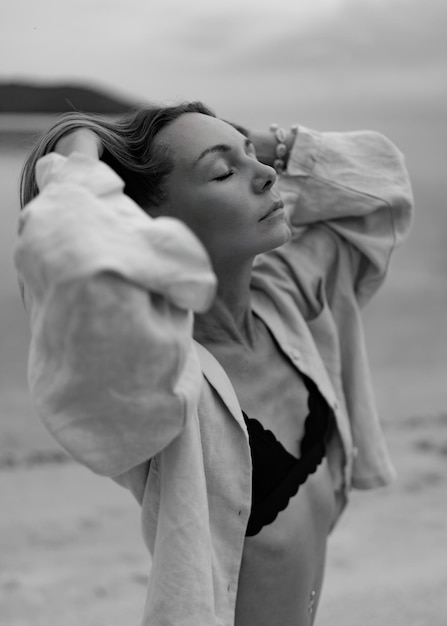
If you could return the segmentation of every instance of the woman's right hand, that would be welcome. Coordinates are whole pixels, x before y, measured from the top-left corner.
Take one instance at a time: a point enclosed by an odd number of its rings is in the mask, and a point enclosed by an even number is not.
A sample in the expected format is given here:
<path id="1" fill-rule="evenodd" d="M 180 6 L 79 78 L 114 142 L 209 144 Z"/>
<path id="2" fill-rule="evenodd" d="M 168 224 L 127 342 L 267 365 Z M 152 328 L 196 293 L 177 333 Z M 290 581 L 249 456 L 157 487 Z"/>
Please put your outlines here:
<path id="1" fill-rule="evenodd" d="M 96 159 L 100 159 L 103 152 L 103 146 L 100 137 L 94 132 L 87 128 L 79 128 L 65 135 L 57 141 L 54 151 L 62 155 L 67 157 L 74 152 L 79 152 L 84 155 L 92 157 Z"/>

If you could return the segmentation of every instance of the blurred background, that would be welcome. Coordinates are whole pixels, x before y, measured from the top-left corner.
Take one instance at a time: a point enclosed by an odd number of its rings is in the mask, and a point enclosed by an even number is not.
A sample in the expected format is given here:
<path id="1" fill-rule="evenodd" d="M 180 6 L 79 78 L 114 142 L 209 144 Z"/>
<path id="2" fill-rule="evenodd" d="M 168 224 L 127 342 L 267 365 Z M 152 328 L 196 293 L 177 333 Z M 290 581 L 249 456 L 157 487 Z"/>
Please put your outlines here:
<path id="1" fill-rule="evenodd" d="M 37 133 L 49 126 L 58 112 L 76 109 L 114 115 L 138 104 L 200 99 L 214 108 L 218 115 L 250 127 L 265 127 L 274 120 L 284 127 L 295 122 L 320 130 L 374 129 L 384 133 L 404 151 L 414 187 L 417 213 L 411 238 L 393 259 L 388 283 L 364 314 L 379 409 L 403 480 L 397 489 L 354 506 L 352 515 L 334 536 L 326 601 L 320 613 L 321 624 L 361 626 L 405 617 L 405 624 L 445 624 L 445 601 L 434 590 L 447 576 L 433 565 L 442 553 L 428 543 L 410 558 L 407 550 L 423 537 L 426 523 L 435 547 L 437 534 L 446 531 L 445 476 L 447 409 L 447 245 L 447 147 L 447 4 L 442 0 L 254 0 L 239 2 L 120 0 L 2 0 L 0 28 L 0 491 L 3 504 L 0 552 L 7 556 L 0 568 L 0 622 L 11 626 L 57 623 L 61 626 L 83 623 L 139 623 L 148 564 L 138 537 L 138 523 L 131 502 L 113 485 L 96 479 L 68 462 L 37 421 L 26 388 L 27 321 L 18 292 L 12 257 L 15 246 L 19 171 Z M 388 551 L 398 544 L 398 575 L 416 572 L 409 583 L 396 590 L 396 570 L 377 587 L 384 563 L 378 560 L 379 577 L 363 564 L 377 557 L 384 542 Z M 397 533 L 378 537 L 360 561 L 349 562 L 365 548 L 365 526 L 371 533 L 378 519 Z M 118 561 L 124 568 L 118 578 L 109 578 Z M 131 527 L 131 540 L 116 542 Z M 66 615 L 61 605 L 73 607 L 74 615 Z M 403 528 L 413 528 L 415 536 L 406 537 Z M 430 509 L 430 520 L 417 516 Z M 105 582 L 91 581 L 93 572 Z M 431 573 L 422 570 L 425 557 Z M 71 568 L 60 564 L 70 558 Z"/>

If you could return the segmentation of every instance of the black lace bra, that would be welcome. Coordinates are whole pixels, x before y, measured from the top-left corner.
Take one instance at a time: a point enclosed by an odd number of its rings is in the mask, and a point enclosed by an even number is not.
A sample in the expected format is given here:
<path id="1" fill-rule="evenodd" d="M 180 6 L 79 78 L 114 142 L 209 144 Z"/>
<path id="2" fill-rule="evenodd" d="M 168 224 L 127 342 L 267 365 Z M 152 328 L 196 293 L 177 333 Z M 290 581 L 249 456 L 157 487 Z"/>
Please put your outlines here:
<path id="1" fill-rule="evenodd" d="M 257 535 L 262 527 L 271 523 L 275 520 L 279 512 L 286 508 L 290 499 L 297 493 L 299 488 L 307 479 L 310 474 L 314 473 L 326 454 L 326 445 L 331 435 L 334 419 L 332 411 L 312 381 L 303 375 L 303 380 L 308 392 L 308 414 L 305 421 L 303 437 L 300 444 L 300 459 L 289 453 L 270 430 L 266 430 L 258 420 L 249 417 L 243 412 L 244 419 L 248 430 L 252 461 L 252 502 L 251 511 L 245 536 Z"/>

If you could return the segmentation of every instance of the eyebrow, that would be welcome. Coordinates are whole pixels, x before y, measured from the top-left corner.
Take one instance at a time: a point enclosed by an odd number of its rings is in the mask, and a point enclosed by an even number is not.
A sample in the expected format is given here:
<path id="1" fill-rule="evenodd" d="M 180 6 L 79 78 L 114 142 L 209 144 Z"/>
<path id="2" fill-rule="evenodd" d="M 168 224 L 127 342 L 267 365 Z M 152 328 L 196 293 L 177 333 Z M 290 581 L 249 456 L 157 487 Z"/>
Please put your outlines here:
<path id="1" fill-rule="evenodd" d="M 209 154 L 219 152 L 226 153 L 231 151 L 232 147 L 227 144 L 216 144 L 216 145 L 209 147 L 202 151 L 202 152 L 196 160 L 193 167 L 195 167 L 199 161 Z M 254 145 L 250 139 L 246 138 L 244 142 L 244 146 L 246 149 Z"/>

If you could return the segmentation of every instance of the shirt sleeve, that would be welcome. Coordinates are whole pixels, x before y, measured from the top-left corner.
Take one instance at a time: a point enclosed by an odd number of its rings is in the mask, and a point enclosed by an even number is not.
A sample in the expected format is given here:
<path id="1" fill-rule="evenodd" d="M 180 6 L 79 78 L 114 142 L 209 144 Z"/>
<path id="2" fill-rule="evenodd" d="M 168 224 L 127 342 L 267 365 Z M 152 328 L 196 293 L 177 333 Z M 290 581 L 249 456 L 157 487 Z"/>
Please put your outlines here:
<path id="1" fill-rule="evenodd" d="M 279 183 L 292 231 L 292 241 L 281 249 L 281 256 L 286 259 L 290 267 L 297 263 L 301 264 L 304 249 L 310 274 L 308 279 L 324 280 L 325 275 L 333 272 L 334 259 L 340 254 L 349 254 L 350 278 L 358 302 L 361 306 L 369 300 L 382 283 L 387 273 L 392 252 L 408 232 L 412 218 L 413 200 L 411 187 L 402 154 L 387 138 L 377 132 L 365 131 L 341 133 L 322 133 L 301 127 L 291 151 L 286 173 L 281 177 Z"/>
<path id="2" fill-rule="evenodd" d="M 74 457 L 98 473 L 116 476 L 152 457 L 177 436 L 197 404 L 202 382 L 202 375 L 192 339 L 193 311 L 205 311 L 213 299 L 216 281 L 203 246 L 182 222 L 167 218 L 152 219 L 124 194 L 122 180 L 105 164 L 75 153 L 68 158 L 55 154 L 46 155 L 38 162 L 36 170 L 40 193 L 21 213 L 15 260 L 30 317 L 31 335 L 28 370 L 29 384 L 38 414 L 59 443 Z"/>
<path id="3" fill-rule="evenodd" d="M 389 140 L 377 133 L 366 131 L 347 133 L 322 133 L 300 128 L 292 149 L 287 170 L 280 178 L 279 183 L 293 237 L 287 244 L 257 258 L 254 270 L 254 287 L 268 295 L 280 312 L 286 327 L 297 333 L 296 342 L 300 341 L 299 326 L 295 320 L 302 317 L 311 333 L 338 400 L 341 415 L 347 418 L 350 432 L 344 436 L 345 457 L 354 459 L 352 483 L 356 488 L 384 484 L 394 475 L 385 447 L 376 409 L 360 309 L 373 295 L 385 279 L 392 252 L 409 231 L 413 206 L 411 189 L 401 153 Z"/>

